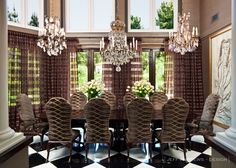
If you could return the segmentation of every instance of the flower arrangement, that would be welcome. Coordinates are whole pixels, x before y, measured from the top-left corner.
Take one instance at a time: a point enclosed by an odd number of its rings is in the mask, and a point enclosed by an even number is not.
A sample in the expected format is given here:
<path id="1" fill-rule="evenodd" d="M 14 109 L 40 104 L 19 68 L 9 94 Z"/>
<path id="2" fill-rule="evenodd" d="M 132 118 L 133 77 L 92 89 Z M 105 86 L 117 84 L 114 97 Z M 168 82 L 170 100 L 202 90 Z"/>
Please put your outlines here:
<path id="1" fill-rule="evenodd" d="M 142 81 L 136 81 L 134 84 L 134 86 L 132 86 L 132 91 L 139 97 L 145 97 L 145 96 L 150 94 L 154 92 L 154 88 L 151 84 L 151 83 L 145 80 L 140 80 Z"/>
<path id="2" fill-rule="evenodd" d="M 102 82 L 94 80 L 92 80 L 86 83 L 86 84 L 82 86 L 81 90 L 86 93 L 87 93 L 88 97 L 88 99 L 94 98 L 99 96 L 104 89 L 104 84 Z"/>

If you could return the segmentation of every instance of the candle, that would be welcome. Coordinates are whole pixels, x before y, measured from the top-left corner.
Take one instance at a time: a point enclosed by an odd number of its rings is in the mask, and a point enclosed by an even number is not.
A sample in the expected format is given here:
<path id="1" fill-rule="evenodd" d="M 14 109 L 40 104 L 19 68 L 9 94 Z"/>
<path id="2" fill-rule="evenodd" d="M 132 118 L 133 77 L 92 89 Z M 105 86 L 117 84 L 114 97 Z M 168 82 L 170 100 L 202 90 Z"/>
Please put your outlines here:
<path id="1" fill-rule="evenodd" d="M 133 48 L 135 48 L 135 43 L 134 39 L 135 41 L 134 36 L 132 42 L 133 40 Z"/>
<path id="2" fill-rule="evenodd" d="M 195 30 L 196 32 L 196 36 L 198 36 L 198 28 L 196 26 Z"/>
<path id="3" fill-rule="evenodd" d="M 192 35 L 194 38 L 195 28 L 196 27 L 193 27 L 192 30 Z"/>
<path id="4" fill-rule="evenodd" d="M 137 50 L 138 47 L 138 43 L 136 39 L 135 44 L 136 44 L 135 49 Z"/>

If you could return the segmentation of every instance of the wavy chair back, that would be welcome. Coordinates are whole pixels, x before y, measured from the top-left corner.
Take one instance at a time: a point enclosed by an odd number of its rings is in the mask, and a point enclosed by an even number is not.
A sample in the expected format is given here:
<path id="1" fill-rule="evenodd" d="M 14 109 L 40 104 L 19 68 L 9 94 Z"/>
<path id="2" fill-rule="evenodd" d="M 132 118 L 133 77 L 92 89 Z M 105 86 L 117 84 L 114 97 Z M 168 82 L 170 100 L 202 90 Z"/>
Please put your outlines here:
<path id="1" fill-rule="evenodd" d="M 127 107 L 128 128 L 127 139 L 128 142 L 136 143 L 140 143 L 144 142 L 151 143 L 152 137 L 152 135 L 150 129 L 150 125 L 152 117 L 153 111 L 153 107 L 152 105 L 147 99 L 143 98 L 136 98 L 130 102 Z"/>
<path id="2" fill-rule="evenodd" d="M 72 116 L 77 116 L 83 111 L 84 107 L 87 102 L 87 96 L 82 92 L 75 92 L 75 93 L 71 95 L 70 100 L 70 101 L 72 108 Z"/>
<path id="3" fill-rule="evenodd" d="M 150 96 L 150 101 L 153 105 L 155 112 L 157 112 L 161 114 L 162 112 L 162 108 L 164 105 L 168 100 L 168 99 L 167 95 L 163 92 L 154 92 L 152 96 Z"/>
<path id="4" fill-rule="evenodd" d="M 73 136 L 71 128 L 71 114 L 72 108 L 69 102 L 63 98 L 61 97 L 53 97 L 46 103 L 45 108 L 45 109 L 49 124 L 49 131 L 48 133 L 49 141 L 68 142 L 69 142 L 72 140 Z"/>
<path id="5" fill-rule="evenodd" d="M 123 98 L 123 103 L 125 108 L 127 108 L 127 106 L 132 100 L 136 98 L 136 96 L 133 92 L 129 91 L 130 92 L 126 92 L 124 97 Z"/>
<path id="6" fill-rule="evenodd" d="M 25 135 L 38 135 L 40 136 L 40 140 L 41 146 L 42 148 L 43 138 L 45 133 L 47 132 L 48 128 L 48 123 L 46 122 L 41 122 L 36 118 L 33 110 L 33 106 L 30 98 L 25 94 L 19 94 L 16 99 L 16 107 L 18 114 L 19 112 L 20 124 L 20 130 L 22 133 L 23 131 Z"/>
<path id="7" fill-rule="evenodd" d="M 16 99 L 16 107 L 18 114 L 19 112 L 20 122 L 20 130 L 22 131 L 26 128 L 33 125 L 36 121 L 31 100 L 26 94 L 19 94 Z"/>
<path id="8" fill-rule="evenodd" d="M 98 98 L 93 98 L 95 99 L 91 99 L 84 107 L 86 120 L 87 124 L 86 137 L 86 143 L 100 143 L 105 142 L 110 143 L 109 123 L 110 111 L 110 106 L 104 99 Z"/>
<path id="9" fill-rule="evenodd" d="M 212 132 L 213 130 L 213 124 L 212 126 L 213 121 L 218 105 L 220 98 L 218 95 L 214 94 L 210 94 L 206 99 L 204 105 L 203 112 L 201 116 L 201 118 L 199 124 L 199 129 L 204 130 L 206 130 Z"/>
<path id="10" fill-rule="evenodd" d="M 163 126 L 161 134 L 161 142 L 167 142 L 171 143 L 172 142 L 179 143 L 183 143 L 185 139 L 185 124 L 186 120 L 189 110 L 189 106 L 187 102 L 182 98 L 177 97 L 175 98 L 169 99 L 165 105 L 163 107 Z"/>
<path id="11" fill-rule="evenodd" d="M 101 95 L 100 98 L 104 99 L 110 106 L 111 108 L 111 110 L 115 110 L 116 108 L 116 97 L 112 92 L 108 91 L 104 91 Z"/>

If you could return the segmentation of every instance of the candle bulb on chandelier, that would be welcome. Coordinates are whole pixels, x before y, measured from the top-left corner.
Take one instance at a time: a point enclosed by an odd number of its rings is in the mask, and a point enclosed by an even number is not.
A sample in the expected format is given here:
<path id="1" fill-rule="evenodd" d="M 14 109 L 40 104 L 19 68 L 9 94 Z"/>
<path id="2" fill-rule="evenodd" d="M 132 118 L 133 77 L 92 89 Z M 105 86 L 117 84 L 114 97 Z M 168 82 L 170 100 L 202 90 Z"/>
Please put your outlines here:
<path id="1" fill-rule="evenodd" d="M 195 29 L 195 27 L 193 27 L 192 30 L 192 37 L 194 37 Z"/>
<path id="2" fill-rule="evenodd" d="M 101 50 L 102 42 L 100 40 L 100 52 Z"/>
<path id="3" fill-rule="evenodd" d="M 195 30 L 196 32 L 196 36 L 198 36 L 198 28 L 196 26 Z"/>
<path id="4" fill-rule="evenodd" d="M 134 36 L 132 40 L 133 46 L 133 50 L 135 47 L 135 41 Z"/>
<path id="5" fill-rule="evenodd" d="M 136 39 L 135 44 L 135 48 L 137 51 L 138 45 L 138 43 Z"/>

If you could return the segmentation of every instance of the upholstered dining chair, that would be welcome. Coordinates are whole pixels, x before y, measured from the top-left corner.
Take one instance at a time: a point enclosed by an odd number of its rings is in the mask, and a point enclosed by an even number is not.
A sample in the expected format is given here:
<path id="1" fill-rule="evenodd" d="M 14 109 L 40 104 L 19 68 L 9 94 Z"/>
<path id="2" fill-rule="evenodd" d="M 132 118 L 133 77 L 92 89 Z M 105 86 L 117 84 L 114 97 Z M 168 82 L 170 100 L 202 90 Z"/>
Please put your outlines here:
<path id="1" fill-rule="evenodd" d="M 152 105 L 147 99 L 143 98 L 135 98 L 128 104 L 127 109 L 128 127 L 128 131 L 126 137 L 127 151 L 128 159 L 129 161 L 129 150 L 130 148 L 133 144 L 148 143 L 149 145 L 150 162 L 152 159 L 152 151 L 151 146 L 152 140 L 152 136 L 150 128 L 151 120 L 152 119 L 153 107 Z"/>
<path id="2" fill-rule="evenodd" d="M 101 94 L 100 98 L 104 99 L 110 106 L 111 107 L 111 111 L 116 110 L 116 96 L 111 92 L 109 91 L 105 91 Z"/>
<path id="3" fill-rule="evenodd" d="M 168 100 L 166 104 L 164 105 L 162 110 L 163 114 L 163 126 L 161 132 L 157 134 L 157 138 L 160 140 L 161 150 L 161 155 L 163 160 L 163 155 L 164 149 L 163 144 L 168 143 L 182 143 L 183 145 L 184 157 L 186 161 L 186 156 L 185 137 L 185 124 L 186 120 L 189 110 L 189 106 L 187 102 L 182 98 L 178 97 L 174 98 L 172 98 Z"/>
<path id="4" fill-rule="evenodd" d="M 123 103 L 126 110 L 127 106 L 132 100 L 136 98 L 136 96 L 133 92 L 129 91 L 130 92 L 126 92 L 123 98 Z"/>
<path id="5" fill-rule="evenodd" d="M 164 105 L 168 100 L 168 99 L 167 95 L 163 92 L 156 92 L 156 91 L 149 97 L 149 101 L 152 103 L 154 110 L 154 112 L 156 115 L 163 116 L 162 109 Z M 160 125 L 158 128 L 153 122 L 152 127 L 153 133 L 152 135 L 153 146 L 155 146 L 155 143 L 158 143 L 158 139 L 156 142 L 155 140 L 155 136 L 158 130 L 159 132 L 161 128 Z"/>
<path id="6" fill-rule="evenodd" d="M 154 92 L 150 97 L 150 101 L 152 104 L 155 112 L 161 115 L 162 115 L 162 108 L 167 101 L 168 99 L 167 95 L 163 92 Z"/>
<path id="7" fill-rule="evenodd" d="M 19 131 L 23 132 L 26 135 L 31 135 L 31 136 L 35 135 L 39 135 L 40 137 L 40 144 L 42 148 L 43 139 L 45 134 L 48 130 L 48 123 L 46 122 L 41 122 L 39 118 L 36 118 L 35 114 L 33 110 L 33 106 L 30 98 L 25 94 L 19 94 L 16 99 L 16 106 L 17 112 L 19 115 L 19 119 L 20 119 L 19 123 L 20 127 Z"/>
<path id="8" fill-rule="evenodd" d="M 218 105 L 220 98 L 218 95 L 214 94 L 210 94 L 206 99 L 204 105 L 202 114 L 200 119 L 195 119 L 190 123 L 186 123 L 186 128 L 185 126 L 186 132 L 186 139 L 188 139 L 189 145 L 190 151 L 191 149 L 191 137 L 194 135 L 204 135 L 202 136 L 209 135 L 214 135 L 213 130 L 213 121 Z"/>
<path id="9" fill-rule="evenodd" d="M 45 106 L 45 110 L 48 120 L 49 124 L 49 128 L 48 135 L 49 139 L 47 147 L 47 157 L 46 162 L 48 161 L 50 152 L 50 148 L 53 143 L 60 143 L 69 147 L 70 151 L 69 162 L 71 162 L 72 146 L 73 140 L 77 137 L 78 137 L 79 132 L 72 132 L 71 125 L 71 116 L 72 108 L 69 102 L 63 98 L 61 97 L 53 97 L 47 102 Z"/>
<path id="10" fill-rule="evenodd" d="M 76 117 L 80 115 L 79 114 L 83 111 L 84 107 L 87 102 L 87 96 L 82 92 L 76 92 L 72 94 L 70 98 L 70 103 L 72 107 L 72 117 Z"/>
<path id="11" fill-rule="evenodd" d="M 87 124 L 86 127 L 85 143 L 86 155 L 86 162 L 87 160 L 88 152 L 89 148 L 89 144 L 100 143 L 106 143 L 108 146 L 108 161 L 110 161 L 110 154 L 111 138 L 111 134 L 109 130 L 109 124 L 110 110 L 110 106 L 104 99 L 100 98 L 92 98 L 94 99 L 90 99 L 88 103 L 86 104 L 84 108 L 85 112 L 85 116 Z"/>

